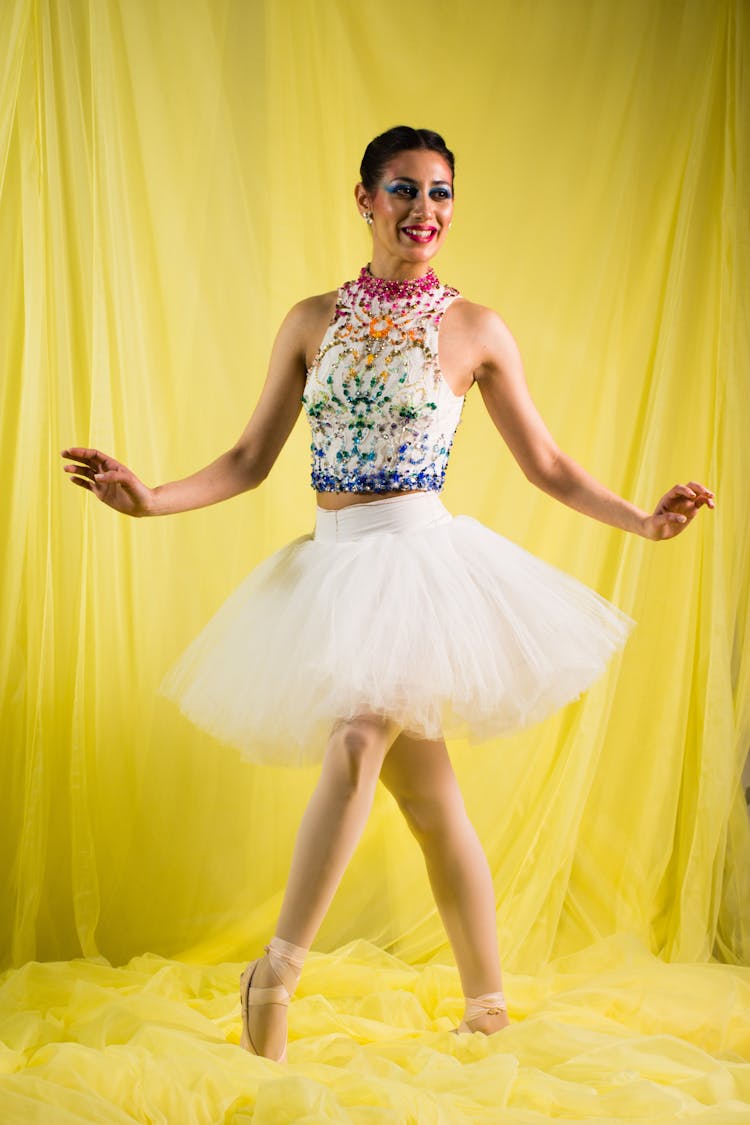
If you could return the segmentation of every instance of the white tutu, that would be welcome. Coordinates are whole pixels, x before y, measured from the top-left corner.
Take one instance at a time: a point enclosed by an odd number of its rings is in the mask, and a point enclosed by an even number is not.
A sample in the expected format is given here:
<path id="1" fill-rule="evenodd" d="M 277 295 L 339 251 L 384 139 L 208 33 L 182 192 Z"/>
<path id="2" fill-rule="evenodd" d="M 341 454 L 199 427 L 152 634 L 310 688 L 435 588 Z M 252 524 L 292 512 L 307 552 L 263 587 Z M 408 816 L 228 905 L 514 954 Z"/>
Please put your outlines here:
<path id="1" fill-rule="evenodd" d="M 252 760 L 297 766 L 320 761 L 333 722 L 367 713 L 393 717 L 402 729 L 426 738 L 463 737 L 474 741 L 514 731 L 547 716 L 581 694 L 603 671 L 607 661 L 623 644 L 634 622 L 594 591 L 467 516 L 452 517 L 433 491 L 353 505 L 338 513 L 317 509 L 315 532 L 293 541 L 260 564 L 226 601 L 165 677 L 159 689 L 197 725 Z"/>

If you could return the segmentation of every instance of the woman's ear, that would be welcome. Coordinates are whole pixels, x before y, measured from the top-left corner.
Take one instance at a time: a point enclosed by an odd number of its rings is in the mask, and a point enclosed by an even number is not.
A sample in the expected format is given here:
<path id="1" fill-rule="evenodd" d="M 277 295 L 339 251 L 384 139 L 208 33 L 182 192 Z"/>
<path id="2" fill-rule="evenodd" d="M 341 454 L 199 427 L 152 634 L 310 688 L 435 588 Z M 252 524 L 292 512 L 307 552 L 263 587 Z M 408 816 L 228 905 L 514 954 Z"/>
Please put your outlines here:
<path id="1" fill-rule="evenodd" d="M 371 217 L 372 207 L 369 195 L 367 191 L 362 183 L 358 183 L 354 190 L 355 198 L 358 209 L 363 218 L 367 219 L 368 214 Z"/>

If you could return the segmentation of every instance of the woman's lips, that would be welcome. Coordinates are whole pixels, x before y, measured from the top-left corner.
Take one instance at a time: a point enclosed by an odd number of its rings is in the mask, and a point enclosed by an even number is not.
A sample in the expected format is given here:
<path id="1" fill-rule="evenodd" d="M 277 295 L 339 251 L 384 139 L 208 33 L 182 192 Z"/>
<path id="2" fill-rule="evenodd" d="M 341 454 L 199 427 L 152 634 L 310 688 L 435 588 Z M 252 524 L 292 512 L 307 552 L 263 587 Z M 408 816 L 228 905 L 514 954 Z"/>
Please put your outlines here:
<path id="1" fill-rule="evenodd" d="M 425 244 L 430 242 L 436 234 L 436 228 L 430 227 L 424 227 L 410 226 L 401 228 L 402 232 L 412 241 L 417 242 L 421 244 Z"/>

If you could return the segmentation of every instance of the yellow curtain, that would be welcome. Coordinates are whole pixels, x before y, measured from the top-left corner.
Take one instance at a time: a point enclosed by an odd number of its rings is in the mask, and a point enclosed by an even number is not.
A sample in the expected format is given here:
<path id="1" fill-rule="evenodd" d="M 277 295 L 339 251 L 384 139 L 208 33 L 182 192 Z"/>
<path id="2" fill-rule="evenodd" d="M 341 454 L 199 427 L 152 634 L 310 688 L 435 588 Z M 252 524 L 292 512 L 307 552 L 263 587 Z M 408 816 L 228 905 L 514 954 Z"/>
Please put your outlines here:
<path id="1" fill-rule="evenodd" d="M 664 1120 L 705 1109 L 702 1121 L 749 1120 L 750 835 L 740 779 L 750 739 L 748 656 L 750 446 L 748 12 L 743 0 L 470 0 L 413 0 L 404 8 L 329 0 L 8 0 L 0 6 L 0 468 L 1 913 L 0 1068 L 7 1074 L 3 1120 L 32 1120 L 49 1100 L 59 1121 L 381 1120 L 356 1107 L 381 1106 L 385 1121 L 524 1121 L 543 1116 Z M 356 275 L 369 246 L 351 195 L 365 142 L 398 122 L 439 129 L 457 153 L 457 214 L 438 266 L 441 279 L 503 314 L 520 344 L 533 396 L 561 446 L 606 484 L 646 508 L 677 480 L 699 479 L 717 491 L 717 507 L 674 543 L 654 545 L 597 524 L 553 502 L 527 484 L 471 393 L 453 452 L 445 500 L 598 589 L 639 622 L 623 654 L 585 698 L 535 729 L 479 748 L 452 746 L 456 768 L 495 876 L 499 938 L 514 1025 L 500 1036 L 464 1047 L 443 1033 L 459 1009 L 457 979 L 416 846 L 384 791 L 322 930 L 293 1009 L 291 1060 L 304 1068 L 297 1081 L 240 1054 L 235 970 L 272 932 L 299 818 L 316 773 L 253 767 L 190 725 L 155 691 L 166 668 L 256 562 L 313 524 L 304 417 L 260 491 L 175 519 L 125 521 L 67 482 L 59 452 L 70 444 L 93 444 L 126 462 L 151 485 L 195 472 L 234 442 L 255 405 L 275 328 L 292 302 Z"/>

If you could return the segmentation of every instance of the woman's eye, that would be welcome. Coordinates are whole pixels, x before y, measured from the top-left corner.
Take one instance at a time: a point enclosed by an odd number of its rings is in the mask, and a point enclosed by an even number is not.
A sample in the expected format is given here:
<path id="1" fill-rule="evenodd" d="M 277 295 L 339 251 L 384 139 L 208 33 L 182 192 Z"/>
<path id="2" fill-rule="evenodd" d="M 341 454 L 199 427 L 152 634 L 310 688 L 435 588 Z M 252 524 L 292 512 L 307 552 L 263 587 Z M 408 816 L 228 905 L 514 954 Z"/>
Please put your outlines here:
<path id="1" fill-rule="evenodd" d="M 406 183 L 395 183 L 388 186 L 386 190 L 390 193 L 405 198 L 414 199 L 418 194 L 418 189 L 415 185 Z M 430 197 L 435 200 L 441 202 L 447 201 L 452 198 L 452 194 L 449 188 L 441 187 L 430 189 Z"/>

